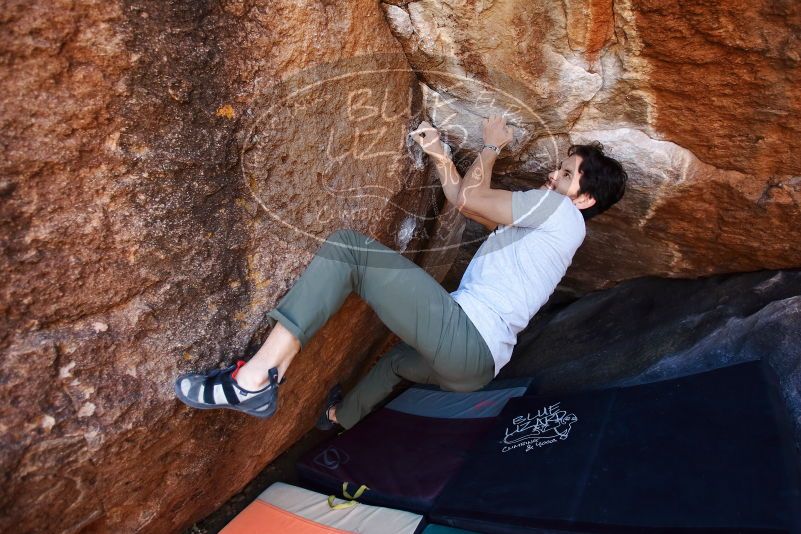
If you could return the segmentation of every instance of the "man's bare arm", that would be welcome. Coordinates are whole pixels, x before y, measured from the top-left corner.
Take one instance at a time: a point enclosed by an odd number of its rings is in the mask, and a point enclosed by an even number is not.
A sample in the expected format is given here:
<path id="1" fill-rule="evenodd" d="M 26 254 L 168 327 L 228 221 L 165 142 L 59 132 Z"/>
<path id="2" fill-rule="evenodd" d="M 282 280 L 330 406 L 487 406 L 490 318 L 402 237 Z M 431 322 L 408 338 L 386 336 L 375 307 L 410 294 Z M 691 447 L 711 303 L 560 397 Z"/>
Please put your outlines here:
<path id="1" fill-rule="evenodd" d="M 450 157 L 442 150 L 433 153 L 429 153 L 433 160 L 438 177 L 442 185 L 442 188 L 447 200 L 458 209 L 458 204 L 459 192 L 461 189 L 463 179 L 459 173 Z"/>
<path id="2" fill-rule="evenodd" d="M 427 153 L 432 159 L 447 200 L 452 205 L 464 215 L 478 222 L 491 231 L 497 227 L 497 223 L 464 208 L 464 202 L 460 202 L 459 193 L 462 189 L 465 179 L 461 177 L 453 162 L 438 141 L 427 146 Z M 485 172 L 484 168 L 487 164 L 488 157 L 478 156 L 468 171 L 471 176 L 470 183 L 475 184 Z M 492 150 L 488 149 L 482 152 L 491 152 L 495 155 Z M 493 163 L 489 163 L 490 172 Z"/>
<path id="3" fill-rule="evenodd" d="M 488 228 L 493 229 L 499 224 L 509 224 L 504 220 L 493 215 L 498 212 L 505 214 L 506 210 L 501 205 L 492 210 L 486 210 L 484 204 L 472 201 L 472 197 L 481 196 L 485 198 L 498 198 L 498 195 L 491 195 L 491 182 L 492 170 L 497 157 L 496 151 L 483 147 L 470 169 L 465 176 L 459 196 L 459 209 L 470 212 L 486 221 L 490 221 L 490 225 L 485 224 Z M 507 126 L 505 118 L 498 114 L 493 114 L 482 121 L 484 143 L 501 148 L 513 140 L 513 134 L 511 127 Z M 489 197 L 484 195 L 489 193 Z"/>
<path id="4" fill-rule="evenodd" d="M 470 189 L 490 189 L 492 169 L 497 156 L 495 152 L 488 148 L 484 148 L 477 156 L 463 178 L 459 196 L 462 197 L 462 191 L 466 192 Z M 462 207 L 460 211 L 468 217 L 478 222 L 490 231 L 496 230 L 498 222 L 486 218 L 466 208 L 462 201 Z"/>
<path id="5" fill-rule="evenodd" d="M 463 208 L 460 212 L 467 217 L 477 222 L 486 228 L 490 232 L 494 231 L 497 227 L 498 223 L 485 218 L 473 212 Z"/>
<path id="6" fill-rule="evenodd" d="M 492 170 L 497 157 L 496 153 L 492 149 L 484 148 L 479 153 L 462 181 L 462 186 L 459 193 L 460 200 L 464 203 L 464 199 L 470 191 L 481 189 L 486 190 L 491 189 L 491 180 Z"/>
<path id="7" fill-rule="evenodd" d="M 463 199 L 465 208 L 485 218 L 506 226 L 513 225 L 512 208 L 512 198 L 513 192 L 505 189 L 472 189 L 465 194 Z"/>
<path id="8" fill-rule="evenodd" d="M 426 154 L 430 156 L 433 162 L 444 193 L 448 202 L 457 207 L 458 199 L 458 195 L 461 188 L 462 178 L 452 161 L 445 151 L 444 147 L 440 140 L 439 132 L 428 121 L 422 121 L 418 128 L 409 134 L 415 142 L 421 146 Z"/>
<path id="9" fill-rule="evenodd" d="M 465 185 L 465 178 L 461 177 L 451 159 L 443 153 L 434 155 L 436 169 L 441 182 L 447 199 L 458 211 L 467 217 L 481 224 L 491 232 L 499 225 L 495 221 L 485 218 L 471 210 L 467 209 L 459 193 Z M 478 156 L 468 171 L 474 175 L 483 173 L 482 166 Z M 454 187 L 454 184 L 459 184 L 459 188 Z"/>
<path id="10" fill-rule="evenodd" d="M 465 199 L 460 196 L 465 180 L 461 177 L 451 159 L 446 153 L 439 139 L 439 132 L 424 120 L 417 129 L 410 133 L 412 137 L 434 161 L 435 167 L 447 200 L 466 216 L 475 220 L 490 230 L 494 230 L 497 226 L 498 222 L 480 215 L 473 210 L 465 208 Z M 489 149 L 484 149 L 475 160 L 468 171 L 470 178 L 468 182 L 473 187 L 489 188 L 491 173 L 495 158 L 495 152 Z M 499 116 L 492 119 L 488 119 L 486 123 L 501 121 Z"/>

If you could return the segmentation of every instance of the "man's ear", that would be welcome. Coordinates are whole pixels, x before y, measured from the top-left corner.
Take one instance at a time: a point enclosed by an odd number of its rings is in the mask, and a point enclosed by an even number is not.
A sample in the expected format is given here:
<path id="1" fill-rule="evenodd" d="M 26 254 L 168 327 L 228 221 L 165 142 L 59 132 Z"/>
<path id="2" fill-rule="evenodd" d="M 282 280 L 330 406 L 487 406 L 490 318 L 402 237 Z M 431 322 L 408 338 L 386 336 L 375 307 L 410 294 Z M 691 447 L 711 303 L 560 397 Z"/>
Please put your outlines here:
<path id="1" fill-rule="evenodd" d="M 574 204 L 578 209 L 583 210 L 591 207 L 595 205 L 596 201 L 592 196 L 587 193 L 583 193 L 574 200 Z"/>

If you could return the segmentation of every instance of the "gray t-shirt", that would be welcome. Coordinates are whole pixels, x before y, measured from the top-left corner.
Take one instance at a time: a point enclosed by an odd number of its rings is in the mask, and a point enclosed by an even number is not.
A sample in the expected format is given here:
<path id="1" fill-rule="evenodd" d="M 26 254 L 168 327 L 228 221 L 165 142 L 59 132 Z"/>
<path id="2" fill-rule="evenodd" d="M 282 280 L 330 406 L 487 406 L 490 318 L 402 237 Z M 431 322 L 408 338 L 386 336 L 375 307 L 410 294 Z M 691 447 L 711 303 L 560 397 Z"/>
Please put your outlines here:
<path id="1" fill-rule="evenodd" d="M 482 244 L 470 262 L 457 289 L 450 293 L 461 306 L 489 346 L 495 361 L 495 376 L 508 363 L 519 332 L 524 329 L 535 314 L 546 302 L 566 272 L 576 251 L 583 241 L 586 231 L 583 216 L 568 197 L 557 192 L 545 189 L 512 192 L 513 225 L 499 225 Z"/>

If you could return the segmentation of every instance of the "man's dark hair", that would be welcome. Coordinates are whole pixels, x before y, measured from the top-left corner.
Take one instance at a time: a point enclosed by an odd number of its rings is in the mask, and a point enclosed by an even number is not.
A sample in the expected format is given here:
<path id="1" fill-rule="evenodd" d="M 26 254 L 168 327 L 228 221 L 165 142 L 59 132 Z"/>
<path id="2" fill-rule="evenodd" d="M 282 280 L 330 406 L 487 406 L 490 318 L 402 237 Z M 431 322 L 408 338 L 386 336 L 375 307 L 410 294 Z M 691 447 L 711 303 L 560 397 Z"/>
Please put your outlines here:
<path id="1" fill-rule="evenodd" d="M 581 175 L 579 185 L 579 194 L 586 193 L 593 197 L 596 202 L 592 207 L 582 210 L 585 221 L 605 211 L 621 199 L 624 194 L 628 177 L 620 162 L 604 154 L 604 146 L 598 141 L 594 141 L 588 144 L 571 145 L 568 150 L 568 157 L 576 154 L 583 158 L 579 168 Z"/>

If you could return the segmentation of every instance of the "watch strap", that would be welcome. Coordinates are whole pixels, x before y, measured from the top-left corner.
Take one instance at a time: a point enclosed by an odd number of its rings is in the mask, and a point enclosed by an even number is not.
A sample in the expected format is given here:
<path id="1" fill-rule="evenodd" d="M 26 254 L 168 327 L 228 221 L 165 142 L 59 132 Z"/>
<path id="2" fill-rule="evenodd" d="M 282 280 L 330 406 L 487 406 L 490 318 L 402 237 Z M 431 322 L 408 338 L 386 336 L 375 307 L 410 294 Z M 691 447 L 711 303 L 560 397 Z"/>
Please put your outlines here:
<path id="1" fill-rule="evenodd" d="M 500 148 L 494 145 L 488 144 L 484 144 L 482 148 L 488 148 L 492 149 L 498 156 L 500 153 Z"/>

